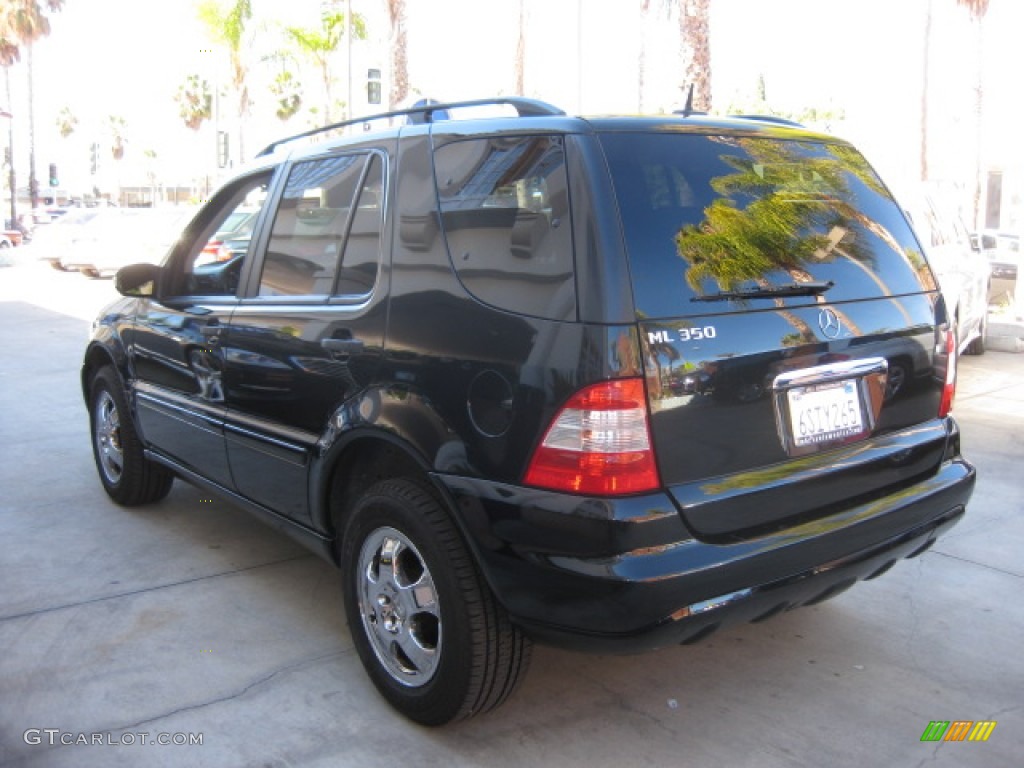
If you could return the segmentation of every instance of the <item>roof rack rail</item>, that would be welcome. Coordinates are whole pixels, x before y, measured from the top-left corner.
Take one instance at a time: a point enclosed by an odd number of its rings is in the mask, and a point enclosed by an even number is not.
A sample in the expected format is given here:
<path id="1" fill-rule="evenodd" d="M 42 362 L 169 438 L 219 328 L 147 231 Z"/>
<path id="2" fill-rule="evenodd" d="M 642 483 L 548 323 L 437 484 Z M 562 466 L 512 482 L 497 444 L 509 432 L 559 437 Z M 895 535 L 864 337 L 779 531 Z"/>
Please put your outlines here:
<path id="1" fill-rule="evenodd" d="M 274 141 L 258 153 L 257 158 L 271 153 L 278 146 L 292 141 L 347 126 L 360 124 L 380 119 L 402 116 L 420 115 L 424 123 L 434 122 L 435 113 L 451 109 L 495 105 L 508 105 L 514 107 L 520 117 L 554 116 L 565 115 L 564 111 L 548 103 L 539 100 L 520 97 L 502 97 L 494 98 L 443 103 L 433 102 L 419 106 L 369 115 L 329 124 Z"/>
<path id="2" fill-rule="evenodd" d="M 807 127 L 796 121 L 786 118 L 770 115 L 742 114 L 735 114 L 727 116 L 731 118 L 755 120 L 789 126 L 802 128 Z"/>

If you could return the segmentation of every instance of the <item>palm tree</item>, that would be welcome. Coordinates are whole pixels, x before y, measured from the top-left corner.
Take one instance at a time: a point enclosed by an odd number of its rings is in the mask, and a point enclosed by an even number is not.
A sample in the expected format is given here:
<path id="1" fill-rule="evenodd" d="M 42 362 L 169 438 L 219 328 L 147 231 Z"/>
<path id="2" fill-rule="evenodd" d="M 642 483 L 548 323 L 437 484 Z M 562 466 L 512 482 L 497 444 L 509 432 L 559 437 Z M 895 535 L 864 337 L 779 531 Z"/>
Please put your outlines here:
<path id="1" fill-rule="evenodd" d="M 699 111 L 711 111 L 711 70 L 709 36 L 710 17 L 709 8 L 711 0 L 655 0 L 656 11 L 669 16 L 677 4 L 683 76 L 680 86 L 687 90 L 691 84 L 694 88 L 694 108 Z M 640 26 L 641 34 L 638 64 L 638 111 L 643 113 L 645 109 L 646 71 L 646 33 L 652 5 L 651 0 L 640 0 Z"/>
<path id="2" fill-rule="evenodd" d="M 366 39 L 365 20 L 357 14 L 352 14 L 351 25 L 348 24 L 344 13 L 327 4 L 323 9 L 321 15 L 321 25 L 317 28 L 307 28 L 291 26 L 285 28 L 285 34 L 301 53 L 308 57 L 319 70 L 324 87 L 324 123 L 331 123 L 331 111 L 334 104 L 332 93 L 334 79 L 331 70 L 331 60 L 349 28 L 353 39 Z M 351 111 L 351 105 L 345 104 L 346 109 Z"/>
<path id="3" fill-rule="evenodd" d="M 113 159 L 119 161 L 123 159 L 125 150 L 125 131 L 127 123 L 123 117 L 112 115 L 108 117 L 108 125 L 110 129 L 111 137 L 111 149 Z"/>
<path id="4" fill-rule="evenodd" d="M 69 106 L 65 106 L 60 111 L 56 120 L 56 125 L 62 138 L 67 139 L 74 133 L 78 125 L 78 120 L 72 112 Z"/>
<path id="5" fill-rule="evenodd" d="M 203 122 L 212 118 L 213 112 L 213 97 L 209 83 L 196 74 L 188 75 L 178 89 L 174 100 L 179 104 L 179 114 L 186 126 L 194 131 L 199 131 Z"/>
<path id="6" fill-rule="evenodd" d="M 111 151 L 113 159 L 118 162 L 116 166 L 117 170 L 118 202 L 124 202 L 121 200 L 122 194 L 121 182 L 120 161 L 124 158 L 126 138 L 125 137 L 126 121 L 122 116 L 110 115 L 108 118 L 108 127 L 110 132 L 111 142 Z"/>
<path id="7" fill-rule="evenodd" d="M 974 149 L 973 187 L 972 194 L 973 212 L 972 225 L 976 225 L 979 218 L 982 182 L 982 154 L 983 132 L 982 128 L 983 96 L 983 21 L 989 7 L 989 0 L 957 0 L 958 5 L 967 10 L 974 27 L 976 46 L 974 97 L 975 138 Z"/>
<path id="8" fill-rule="evenodd" d="M 391 85 L 389 95 L 389 106 L 392 110 L 408 96 L 409 88 L 406 28 L 406 0 L 386 0 L 387 11 L 390 24 Z"/>
<path id="9" fill-rule="evenodd" d="M 228 4 L 224 4 L 224 0 L 202 0 L 197 9 L 200 21 L 205 25 L 209 36 L 215 43 L 225 46 L 228 52 L 231 70 L 231 80 L 237 96 L 238 132 L 238 142 L 239 160 L 245 162 L 244 142 L 244 125 L 249 114 L 251 102 L 247 81 L 248 75 L 248 67 L 244 53 L 247 47 L 246 28 L 252 17 L 251 0 L 227 0 Z"/>
<path id="10" fill-rule="evenodd" d="M 957 5 L 967 11 L 974 26 L 977 47 L 976 60 L 974 106 L 976 125 L 974 184 L 973 194 L 974 222 L 977 222 L 981 193 L 981 174 L 982 114 L 983 102 L 982 79 L 983 74 L 982 63 L 983 59 L 982 50 L 983 21 L 989 6 L 989 0 L 956 0 Z M 932 27 L 932 0 L 927 0 L 924 27 L 924 55 L 921 102 L 921 116 L 920 175 L 922 181 L 927 181 L 929 177 L 928 147 L 929 125 L 928 99 L 929 95 L 929 79 Z"/>
<path id="11" fill-rule="evenodd" d="M 687 87 L 692 84 L 694 88 L 694 110 L 709 112 L 712 104 L 711 81 L 710 36 L 710 0 L 679 0 L 679 18 L 680 40 L 683 62 L 683 84 Z"/>
<path id="12" fill-rule="evenodd" d="M 515 61 L 515 77 L 514 94 L 521 96 L 525 96 L 525 68 L 526 46 L 526 21 L 525 0 L 519 0 L 519 12 L 517 45 Z"/>
<path id="13" fill-rule="evenodd" d="M 38 202 L 38 182 L 35 171 L 34 91 L 31 49 L 32 43 L 51 32 L 46 12 L 59 12 L 63 6 L 63 0 L 45 0 L 41 3 L 37 0 L 6 0 L 0 8 L 0 65 L 8 68 L 20 60 L 20 47 L 25 46 L 27 53 L 29 147 L 29 185 L 33 211 Z M 11 220 L 16 221 L 16 190 L 13 157 L 13 130 L 9 146 L 12 157 L 10 181 L 11 185 Z M 8 98 L 10 92 L 8 79 Z"/>
<path id="14" fill-rule="evenodd" d="M 302 104 L 302 84 L 288 69 L 282 69 L 275 77 L 274 81 L 269 86 L 271 92 L 277 99 L 277 107 L 274 114 L 283 122 L 287 121 L 297 113 Z"/>
<path id="15" fill-rule="evenodd" d="M 651 8 L 651 0 L 641 0 L 640 7 L 640 41 L 638 59 L 637 101 L 638 113 L 643 114 L 646 109 L 645 99 L 646 93 L 646 65 L 647 33 Z M 674 0 L 656 0 L 656 10 L 667 17 L 671 12 Z"/>
<path id="16" fill-rule="evenodd" d="M 20 60 L 20 50 L 23 46 L 27 48 L 38 39 L 49 34 L 50 26 L 46 11 L 53 13 L 62 9 L 65 0 L 45 0 L 41 3 L 37 0 L 6 0 L 0 8 L 0 66 L 9 67 Z"/>

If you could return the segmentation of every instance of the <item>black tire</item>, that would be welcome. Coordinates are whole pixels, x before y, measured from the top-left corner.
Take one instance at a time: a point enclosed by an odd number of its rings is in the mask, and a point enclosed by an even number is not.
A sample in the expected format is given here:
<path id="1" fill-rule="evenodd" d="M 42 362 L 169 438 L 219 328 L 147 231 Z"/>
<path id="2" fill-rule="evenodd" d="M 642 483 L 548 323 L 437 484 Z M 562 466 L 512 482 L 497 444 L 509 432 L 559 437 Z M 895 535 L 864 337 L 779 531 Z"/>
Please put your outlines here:
<path id="1" fill-rule="evenodd" d="M 107 494 L 116 502 L 124 506 L 136 506 L 155 502 L 165 497 L 170 491 L 175 476 L 168 469 L 147 459 L 133 423 L 119 378 L 113 367 L 105 366 L 97 371 L 90 385 L 90 434 L 98 475 Z"/>
<path id="2" fill-rule="evenodd" d="M 987 315 L 982 321 L 979 330 L 979 335 L 970 342 L 965 349 L 965 354 L 975 356 L 979 356 L 984 354 L 986 350 L 985 337 L 987 333 Z"/>
<path id="3" fill-rule="evenodd" d="M 908 367 L 903 362 L 895 360 L 889 360 L 885 399 L 888 402 L 905 390 L 910 378 L 910 373 Z"/>
<path id="4" fill-rule="evenodd" d="M 359 499 L 346 525 L 340 551 L 345 607 L 353 641 L 368 675 L 385 699 L 402 714 L 423 725 L 435 726 L 487 712 L 505 701 L 524 677 L 530 658 L 531 643 L 511 622 L 482 579 L 452 520 L 430 494 L 410 480 L 387 480 L 375 485 Z"/>

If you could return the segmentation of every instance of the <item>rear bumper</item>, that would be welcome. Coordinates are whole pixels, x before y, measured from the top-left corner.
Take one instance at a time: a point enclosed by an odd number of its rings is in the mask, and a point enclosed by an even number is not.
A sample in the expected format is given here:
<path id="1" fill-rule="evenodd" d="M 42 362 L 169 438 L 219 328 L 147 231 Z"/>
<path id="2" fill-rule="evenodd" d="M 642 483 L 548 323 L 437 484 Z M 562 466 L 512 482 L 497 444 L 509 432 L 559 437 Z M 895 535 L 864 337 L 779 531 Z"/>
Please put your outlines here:
<path id="1" fill-rule="evenodd" d="M 632 652 L 697 640 L 723 626 L 762 619 L 791 608 L 823 600 L 862 580 L 879 575 L 900 559 L 920 554 L 961 518 L 975 483 L 975 469 L 960 457 L 943 463 L 935 475 L 889 496 L 802 525 L 732 543 L 706 543 L 690 535 L 670 498 L 661 494 L 617 500 L 579 498 L 464 478 L 438 475 L 437 480 L 447 488 L 486 579 L 515 622 L 539 641 L 602 652 Z"/>

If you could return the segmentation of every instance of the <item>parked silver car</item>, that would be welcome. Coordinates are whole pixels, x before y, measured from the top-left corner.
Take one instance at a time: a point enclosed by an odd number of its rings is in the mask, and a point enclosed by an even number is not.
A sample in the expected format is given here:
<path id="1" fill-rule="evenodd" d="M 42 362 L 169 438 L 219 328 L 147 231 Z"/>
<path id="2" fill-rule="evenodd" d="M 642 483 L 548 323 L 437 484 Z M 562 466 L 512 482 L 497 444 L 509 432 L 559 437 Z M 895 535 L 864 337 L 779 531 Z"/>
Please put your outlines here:
<path id="1" fill-rule="evenodd" d="M 921 189 L 902 198 L 910 219 L 938 281 L 949 312 L 955 320 L 959 353 L 975 355 L 984 354 L 988 307 L 991 283 L 991 267 L 976 241 L 972 238 L 959 213 L 948 197 L 934 191 Z"/>
<path id="2" fill-rule="evenodd" d="M 1021 260 L 1021 238 L 1018 233 L 1012 232 L 987 230 L 980 233 L 978 240 L 983 253 L 990 263 L 992 279 L 989 296 L 989 302 L 1012 302 L 1015 300 L 1017 281 Z"/>
<path id="3" fill-rule="evenodd" d="M 77 270 L 90 277 L 112 276 L 120 267 L 135 263 L 159 263 L 195 212 L 194 208 L 186 206 L 150 209 L 108 209 L 101 212 L 76 232 L 73 239 L 59 256 L 61 266 L 66 270 Z"/>

